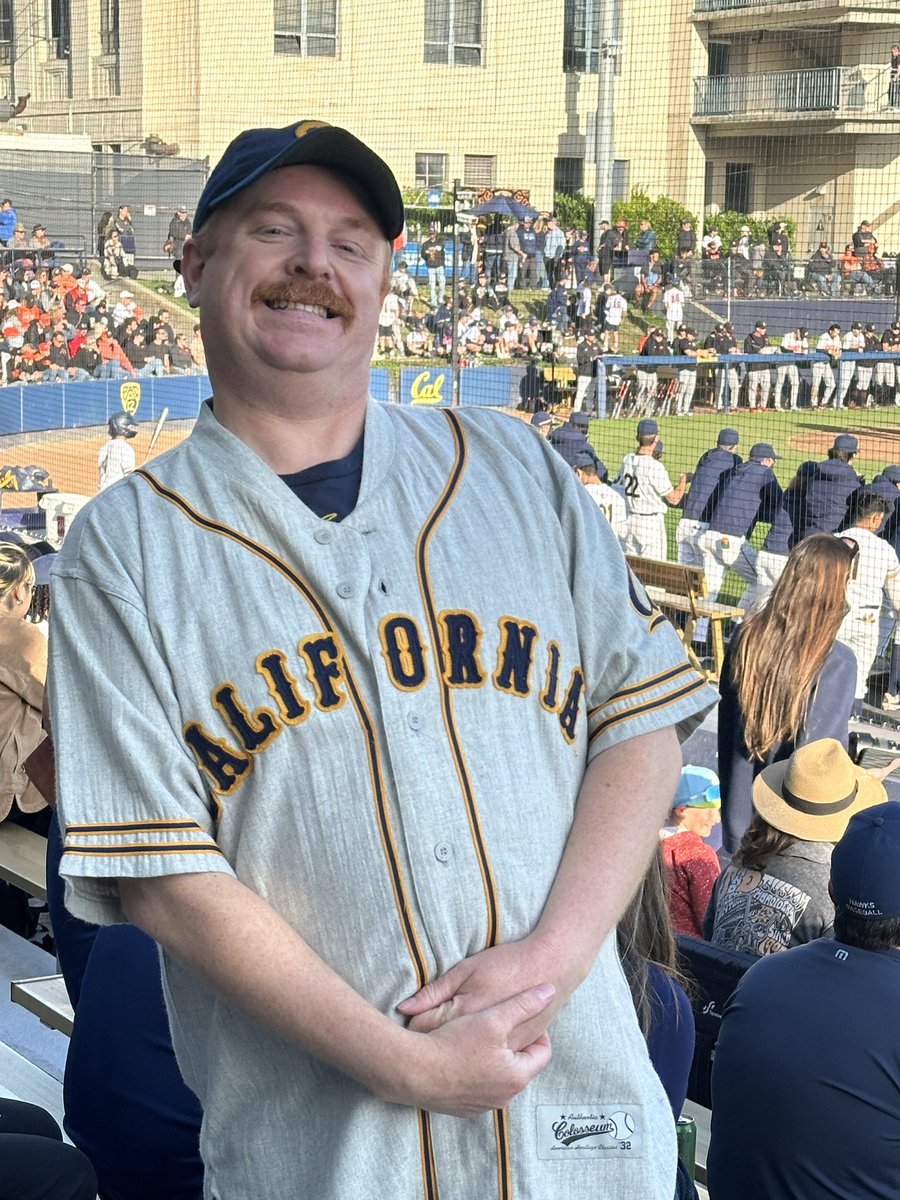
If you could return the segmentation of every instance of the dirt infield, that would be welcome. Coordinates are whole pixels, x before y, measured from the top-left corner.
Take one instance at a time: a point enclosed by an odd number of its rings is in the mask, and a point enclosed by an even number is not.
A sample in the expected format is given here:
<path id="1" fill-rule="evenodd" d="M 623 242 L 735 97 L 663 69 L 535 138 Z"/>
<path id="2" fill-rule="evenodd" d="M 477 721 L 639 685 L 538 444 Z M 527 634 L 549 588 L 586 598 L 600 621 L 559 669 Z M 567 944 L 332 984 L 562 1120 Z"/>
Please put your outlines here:
<path id="1" fill-rule="evenodd" d="M 58 491 L 93 496 L 98 488 L 97 453 L 108 437 L 106 425 L 78 429 L 49 431 L 0 437 L 0 476 L 4 466 L 20 466 L 37 465 L 47 469 Z M 166 421 L 153 452 L 154 456 L 177 445 L 189 434 L 194 424 L 193 420 Z M 139 433 L 133 441 L 137 465 L 143 466 L 156 422 L 139 422 Z M 28 493 L 22 493 L 23 501 Z"/>
<path id="2" fill-rule="evenodd" d="M 849 419 L 847 423 L 839 431 L 853 434 L 859 442 L 858 458 L 888 462 L 900 462 L 900 426 L 854 425 Z M 832 429 L 817 429 L 801 433 L 791 438 L 791 447 L 818 459 L 824 458 L 828 450 L 833 444 L 836 430 Z"/>

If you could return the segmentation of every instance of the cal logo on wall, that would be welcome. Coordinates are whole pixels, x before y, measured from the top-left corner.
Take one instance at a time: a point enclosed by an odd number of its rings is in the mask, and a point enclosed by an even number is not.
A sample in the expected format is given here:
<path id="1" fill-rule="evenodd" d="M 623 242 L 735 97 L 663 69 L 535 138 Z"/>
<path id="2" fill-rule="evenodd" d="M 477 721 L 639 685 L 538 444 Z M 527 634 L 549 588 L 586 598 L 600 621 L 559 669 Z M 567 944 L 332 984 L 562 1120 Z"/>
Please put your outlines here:
<path id="1" fill-rule="evenodd" d="M 135 415 L 139 406 L 141 397 L 141 384 L 136 381 L 127 381 L 120 384 L 120 403 L 123 410 L 131 416 Z"/>
<path id="2" fill-rule="evenodd" d="M 423 405 L 450 405 L 452 396 L 452 381 L 450 369 L 432 368 L 419 369 L 406 368 L 401 371 L 400 388 L 402 402 Z"/>

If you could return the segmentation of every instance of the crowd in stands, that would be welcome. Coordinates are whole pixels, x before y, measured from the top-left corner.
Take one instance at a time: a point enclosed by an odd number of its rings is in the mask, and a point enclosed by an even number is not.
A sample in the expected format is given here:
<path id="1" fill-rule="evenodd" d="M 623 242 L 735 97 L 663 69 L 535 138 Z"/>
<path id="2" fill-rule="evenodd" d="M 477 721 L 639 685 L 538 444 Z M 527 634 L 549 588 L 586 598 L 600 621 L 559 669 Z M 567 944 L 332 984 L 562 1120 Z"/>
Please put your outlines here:
<path id="1" fill-rule="evenodd" d="M 87 266 L 77 276 L 70 262 L 57 267 L 21 267 L 0 269 L 0 381 L 2 385 L 67 382 L 130 376 L 197 374 L 204 372 L 205 364 L 199 326 L 195 326 L 192 339 L 174 331 L 170 312 L 164 308 L 153 314 L 144 313 L 130 289 L 122 289 L 117 299 L 111 300 Z"/>

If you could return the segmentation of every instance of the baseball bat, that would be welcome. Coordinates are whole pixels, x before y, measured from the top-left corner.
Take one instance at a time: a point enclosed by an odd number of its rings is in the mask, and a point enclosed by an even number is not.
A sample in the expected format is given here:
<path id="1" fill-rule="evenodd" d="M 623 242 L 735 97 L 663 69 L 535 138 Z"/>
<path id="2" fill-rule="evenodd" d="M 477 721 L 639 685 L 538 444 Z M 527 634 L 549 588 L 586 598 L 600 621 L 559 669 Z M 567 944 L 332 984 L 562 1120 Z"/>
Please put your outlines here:
<path id="1" fill-rule="evenodd" d="M 169 408 L 165 407 L 162 411 L 158 420 L 152 436 L 149 445 L 145 459 L 145 463 L 153 452 L 169 414 Z"/>

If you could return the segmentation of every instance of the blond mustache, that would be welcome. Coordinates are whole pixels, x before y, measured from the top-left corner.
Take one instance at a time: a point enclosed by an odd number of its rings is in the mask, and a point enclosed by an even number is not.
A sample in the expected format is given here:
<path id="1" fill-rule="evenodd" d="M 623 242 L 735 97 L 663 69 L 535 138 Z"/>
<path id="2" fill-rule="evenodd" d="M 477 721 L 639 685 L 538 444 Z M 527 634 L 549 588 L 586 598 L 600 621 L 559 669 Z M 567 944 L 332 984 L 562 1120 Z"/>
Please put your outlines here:
<path id="1" fill-rule="evenodd" d="M 297 280 L 276 284 L 258 285 L 251 294 L 251 302 L 279 301 L 304 304 L 325 308 L 331 315 L 347 319 L 353 318 L 354 313 L 353 306 L 345 299 L 339 296 L 327 285 L 315 281 L 305 282 Z"/>

